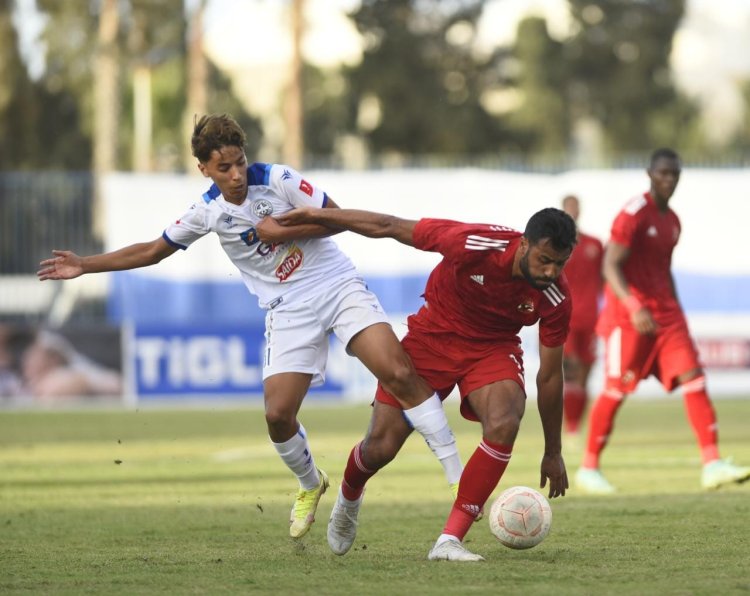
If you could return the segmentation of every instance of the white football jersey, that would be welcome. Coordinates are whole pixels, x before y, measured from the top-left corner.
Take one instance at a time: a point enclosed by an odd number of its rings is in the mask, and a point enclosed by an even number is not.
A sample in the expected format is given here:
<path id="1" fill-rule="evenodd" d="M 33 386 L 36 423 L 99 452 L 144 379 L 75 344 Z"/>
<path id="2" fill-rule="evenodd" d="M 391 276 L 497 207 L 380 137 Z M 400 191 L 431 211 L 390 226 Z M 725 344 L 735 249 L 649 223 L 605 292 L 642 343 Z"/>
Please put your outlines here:
<path id="1" fill-rule="evenodd" d="M 327 194 L 302 178 L 300 174 L 289 166 L 274 164 L 254 163 L 248 167 L 248 195 L 240 206 L 226 201 L 215 184 L 181 217 L 167 227 L 163 234 L 164 239 L 173 246 L 183 249 L 211 231 L 219 236 L 223 249 L 241 273 L 244 283 L 251 293 L 258 297 L 260 307 L 266 309 L 273 308 L 282 302 L 289 303 L 314 295 L 322 288 L 341 279 L 359 277 L 354 265 L 330 238 L 314 238 L 290 241 L 270 245 L 259 241 L 255 225 L 266 216 L 282 214 L 294 208 L 303 206 L 324 207 L 328 200 Z"/>

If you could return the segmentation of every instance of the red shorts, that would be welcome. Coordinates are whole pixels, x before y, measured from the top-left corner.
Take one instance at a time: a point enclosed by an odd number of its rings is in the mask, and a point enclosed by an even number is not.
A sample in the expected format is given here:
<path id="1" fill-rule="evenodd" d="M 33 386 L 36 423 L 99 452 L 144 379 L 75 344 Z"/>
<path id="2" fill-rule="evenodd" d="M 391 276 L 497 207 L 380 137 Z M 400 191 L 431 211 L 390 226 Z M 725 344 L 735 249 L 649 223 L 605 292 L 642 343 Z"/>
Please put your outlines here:
<path id="1" fill-rule="evenodd" d="M 444 401 L 457 384 L 461 398 L 461 413 L 464 418 L 474 421 L 478 420 L 465 397 L 471 392 L 492 383 L 504 380 L 513 380 L 525 391 L 523 363 L 523 351 L 520 345 L 508 343 L 503 344 L 471 341 L 451 334 L 426 334 L 409 331 L 401 342 L 406 352 L 412 360 L 417 372 Z M 378 384 L 375 400 L 400 408 L 399 402 Z"/>
<path id="2" fill-rule="evenodd" d="M 577 359 L 582 363 L 586 365 L 592 365 L 596 358 L 597 337 L 593 328 L 581 329 L 575 329 L 571 328 L 564 346 L 564 357 Z"/>
<path id="3" fill-rule="evenodd" d="M 671 391 L 677 386 L 676 379 L 685 372 L 701 367 L 697 350 L 689 332 L 686 322 L 684 318 L 668 326 L 660 328 L 655 335 L 641 335 L 630 325 L 612 329 L 605 339 L 605 365 L 606 387 L 624 393 L 632 393 L 640 381 L 653 374 L 660 381 L 667 391 Z"/>

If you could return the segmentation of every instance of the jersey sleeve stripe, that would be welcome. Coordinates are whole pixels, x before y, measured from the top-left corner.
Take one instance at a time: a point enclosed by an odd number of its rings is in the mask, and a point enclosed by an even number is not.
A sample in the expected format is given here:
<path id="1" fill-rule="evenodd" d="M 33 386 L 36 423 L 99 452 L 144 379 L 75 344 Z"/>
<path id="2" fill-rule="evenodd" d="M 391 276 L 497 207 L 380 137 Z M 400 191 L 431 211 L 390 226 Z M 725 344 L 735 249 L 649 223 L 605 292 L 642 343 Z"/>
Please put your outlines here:
<path id="1" fill-rule="evenodd" d="M 327 205 L 329 198 L 327 194 L 327 193 L 324 192 L 323 195 L 324 195 L 323 200 L 321 207 L 325 208 Z"/>
<path id="2" fill-rule="evenodd" d="M 565 297 L 553 283 L 551 286 L 547 288 L 542 292 L 555 307 L 565 300 Z"/>
<path id="3" fill-rule="evenodd" d="M 187 246 L 178 243 L 169 238 L 165 230 L 162 235 L 162 238 L 170 245 L 174 247 L 182 250 L 186 250 Z"/>
<path id="4" fill-rule="evenodd" d="M 202 196 L 205 203 L 210 203 L 210 201 L 215 200 L 221 193 L 221 192 L 216 184 L 212 184 L 212 185 Z"/>
<path id="5" fill-rule="evenodd" d="M 509 241 L 505 240 L 498 240 L 479 236 L 471 235 L 466 238 L 465 248 L 471 250 L 499 250 L 504 251 L 507 247 Z"/>
<path id="6" fill-rule="evenodd" d="M 251 165 L 247 168 L 248 184 L 251 186 L 263 185 L 268 186 L 270 178 L 270 172 L 273 164 L 257 162 Z"/>

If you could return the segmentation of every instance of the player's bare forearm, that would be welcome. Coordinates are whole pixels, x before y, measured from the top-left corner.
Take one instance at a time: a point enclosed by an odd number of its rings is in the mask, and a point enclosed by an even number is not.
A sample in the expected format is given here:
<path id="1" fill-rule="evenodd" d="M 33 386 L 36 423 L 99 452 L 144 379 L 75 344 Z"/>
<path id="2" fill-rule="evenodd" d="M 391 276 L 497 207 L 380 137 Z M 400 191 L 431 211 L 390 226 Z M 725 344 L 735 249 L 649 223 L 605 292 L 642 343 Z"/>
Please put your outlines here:
<path id="1" fill-rule="evenodd" d="M 549 498 L 564 496 L 568 486 L 567 473 L 562 455 L 562 447 L 561 434 L 563 411 L 563 371 L 562 366 L 563 346 L 547 347 L 540 343 L 540 365 L 537 377 L 537 403 L 544 434 L 545 448 L 540 469 L 540 487 L 544 488 L 549 480 Z"/>
<path id="2" fill-rule="evenodd" d="M 562 346 L 550 348 L 540 343 L 540 365 L 537 377 L 537 403 L 545 439 L 545 454 L 555 454 L 561 452 L 561 434 L 563 410 L 563 391 Z"/>
<path id="3" fill-rule="evenodd" d="M 545 444 L 545 453 L 550 454 L 561 453 L 561 436 L 563 405 L 563 390 L 562 373 L 558 379 L 553 380 L 543 383 L 538 380 L 537 385 L 538 392 L 537 403 L 544 434 Z"/>
<path id="4" fill-rule="evenodd" d="M 310 224 L 280 225 L 277 220 L 269 216 L 260 221 L 256 226 L 256 231 L 261 242 L 268 244 L 277 243 L 310 238 L 319 238 L 331 236 L 342 231 L 334 229 L 320 224 Z"/>
<path id="5" fill-rule="evenodd" d="M 630 294 L 627 281 L 621 267 L 628 257 L 630 252 L 628 248 L 611 241 L 607 246 L 603 261 L 603 276 L 618 298 L 622 300 Z"/>
<path id="6" fill-rule="evenodd" d="M 316 223 L 333 229 L 350 231 L 364 236 L 374 238 L 392 238 L 406 245 L 413 246 L 413 232 L 416 221 L 403 219 L 390 215 L 361 210 L 345 209 L 303 208 L 294 210 L 279 217 L 278 221 L 284 225 L 304 223 Z"/>
<path id="7" fill-rule="evenodd" d="M 72 279 L 84 274 L 134 269 L 154 264 L 174 253 L 176 249 L 161 238 L 151 242 L 134 244 L 112 252 L 82 257 L 70 251 L 53 250 L 53 258 L 41 261 L 37 275 L 40 280 L 59 280 Z"/>

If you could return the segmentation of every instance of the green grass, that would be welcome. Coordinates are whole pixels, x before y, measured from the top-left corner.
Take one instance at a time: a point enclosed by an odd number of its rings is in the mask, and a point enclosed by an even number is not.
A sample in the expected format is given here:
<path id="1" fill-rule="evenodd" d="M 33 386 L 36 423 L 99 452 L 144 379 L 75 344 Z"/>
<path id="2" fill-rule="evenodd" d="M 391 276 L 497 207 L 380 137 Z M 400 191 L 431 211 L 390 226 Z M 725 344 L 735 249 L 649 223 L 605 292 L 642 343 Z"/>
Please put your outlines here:
<path id="1" fill-rule="evenodd" d="M 558 594 L 750 594 L 750 484 L 710 493 L 700 491 L 698 451 L 679 400 L 635 401 L 624 406 L 603 464 L 610 480 L 621 488 L 617 496 L 596 498 L 571 493 L 552 502 L 554 516 L 551 534 L 539 547 L 513 552 L 496 542 L 482 521 L 466 537 L 470 548 L 486 557 L 486 564 L 429 563 L 425 556 L 440 531 L 451 502 L 440 468 L 418 436 L 411 438 L 397 459 L 370 482 L 356 545 L 345 558 L 330 554 L 325 539 L 325 525 L 335 493 L 324 496 L 313 531 L 299 544 L 288 538 L 287 519 L 296 485 L 268 442 L 261 410 L 97 412 L 8 412 L 0 414 L 0 594 Z M 303 408 L 302 418 L 309 432 L 318 464 L 330 473 L 334 486 L 339 483 L 349 449 L 363 434 L 369 415 L 368 406 Z M 500 487 L 538 484 L 541 432 L 535 405 L 530 403 L 512 461 Z M 722 400 L 715 403 L 721 425 L 722 453 L 750 463 L 750 400 Z M 465 459 L 478 442 L 479 426 L 459 419 L 455 402 L 448 408 Z M 579 453 L 571 447 L 567 459 L 571 477 L 578 464 Z"/>

